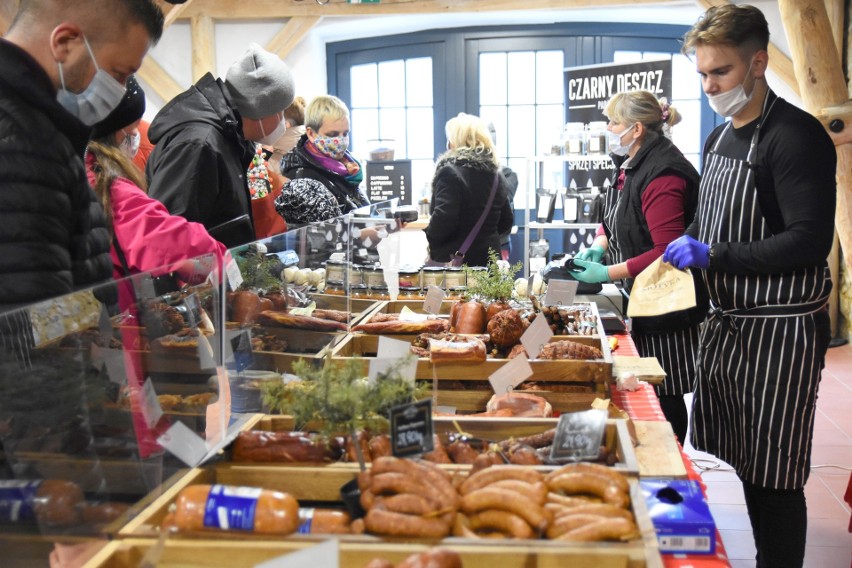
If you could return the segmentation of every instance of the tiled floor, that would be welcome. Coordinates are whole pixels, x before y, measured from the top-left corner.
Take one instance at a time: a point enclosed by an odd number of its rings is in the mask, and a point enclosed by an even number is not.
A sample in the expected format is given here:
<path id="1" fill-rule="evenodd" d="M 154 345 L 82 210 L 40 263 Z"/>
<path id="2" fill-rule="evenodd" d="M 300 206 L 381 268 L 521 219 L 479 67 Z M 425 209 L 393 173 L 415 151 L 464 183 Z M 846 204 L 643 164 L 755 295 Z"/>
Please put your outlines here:
<path id="1" fill-rule="evenodd" d="M 806 568 L 849 568 L 852 563 L 852 535 L 848 531 L 851 510 L 843 500 L 852 465 L 852 344 L 829 349 L 820 387 L 813 445 L 812 460 L 813 469 L 805 490 L 808 509 L 808 531 L 805 564 Z M 705 471 L 702 476 L 707 486 L 708 500 L 733 568 L 749 568 L 755 566 L 755 549 L 740 482 L 727 464 L 721 463 L 712 456 L 697 451 L 687 444 L 686 452 L 696 460 L 696 466 L 718 466 L 718 469 Z"/>

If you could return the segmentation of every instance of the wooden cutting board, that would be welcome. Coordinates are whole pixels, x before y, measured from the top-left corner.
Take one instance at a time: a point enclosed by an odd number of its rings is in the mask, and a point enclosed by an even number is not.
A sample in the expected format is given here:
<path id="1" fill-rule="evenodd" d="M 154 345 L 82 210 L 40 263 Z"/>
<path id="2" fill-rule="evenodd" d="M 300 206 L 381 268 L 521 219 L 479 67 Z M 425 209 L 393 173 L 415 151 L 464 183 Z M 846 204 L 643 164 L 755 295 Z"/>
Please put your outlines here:
<path id="1" fill-rule="evenodd" d="M 670 423 L 665 421 L 634 421 L 634 425 L 638 444 L 634 449 L 639 468 L 640 477 L 664 477 L 685 478 L 687 474 L 680 449 L 676 441 Z"/>

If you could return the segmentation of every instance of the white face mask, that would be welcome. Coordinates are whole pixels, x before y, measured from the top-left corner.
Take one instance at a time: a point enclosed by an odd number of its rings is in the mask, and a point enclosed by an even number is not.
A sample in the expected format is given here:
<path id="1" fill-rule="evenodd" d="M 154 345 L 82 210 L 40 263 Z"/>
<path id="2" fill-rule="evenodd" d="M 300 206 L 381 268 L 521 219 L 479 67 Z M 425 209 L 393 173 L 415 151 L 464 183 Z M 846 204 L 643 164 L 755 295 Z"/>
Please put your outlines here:
<path id="1" fill-rule="evenodd" d="M 121 141 L 120 146 L 121 151 L 133 161 L 139 150 L 141 142 L 141 136 L 139 132 L 134 133 L 136 134 L 126 134 L 123 140 Z"/>
<path id="2" fill-rule="evenodd" d="M 622 138 L 636 126 L 636 123 L 635 123 L 620 133 L 616 133 L 611 131 L 607 131 L 608 141 L 608 145 L 610 152 L 618 156 L 625 156 L 635 142 L 633 139 L 629 144 L 625 145 L 621 142 Z"/>
<path id="3" fill-rule="evenodd" d="M 263 127 L 262 121 L 258 121 L 261 132 L 264 135 L 259 139 L 253 141 L 257 143 L 266 146 L 271 146 L 283 136 L 286 131 L 286 122 L 282 119 L 273 131 L 268 134 L 265 131 Z"/>
<path id="4" fill-rule="evenodd" d="M 749 68 L 743 82 L 727 92 L 714 95 L 708 95 L 708 102 L 712 109 L 721 116 L 727 118 L 735 115 L 741 111 L 750 101 L 754 92 L 752 88 L 752 93 L 747 95 L 745 92 L 744 85 L 751 70 L 752 64 L 750 63 Z"/>
<path id="5" fill-rule="evenodd" d="M 59 74 L 61 86 L 57 93 L 57 101 L 69 112 L 80 119 L 85 125 L 92 126 L 104 119 L 116 108 L 125 94 L 126 88 L 113 77 L 99 67 L 87 39 L 83 36 L 84 43 L 97 70 L 92 80 L 86 89 L 80 94 L 76 94 L 67 90 L 65 86 L 62 64 L 58 63 Z"/>

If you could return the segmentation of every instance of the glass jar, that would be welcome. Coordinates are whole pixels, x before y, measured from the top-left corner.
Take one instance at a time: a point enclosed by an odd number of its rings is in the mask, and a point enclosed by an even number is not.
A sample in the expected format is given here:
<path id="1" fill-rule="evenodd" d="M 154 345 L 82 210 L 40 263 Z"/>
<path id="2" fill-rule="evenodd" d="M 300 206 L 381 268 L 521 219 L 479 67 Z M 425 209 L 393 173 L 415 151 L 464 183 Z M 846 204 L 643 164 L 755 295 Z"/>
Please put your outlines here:
<path id="1" fill-rule="evenodd" d="M 372 266 L 364 266 L 362 269 L 362 281 L 370 288 L 377 286 L 386 285 L 384 278 L 382 267 Z"/>
<path id="2" fill-rule="evenodd" d="M 370 286 L 369 291 L 367 297 L 372 300 L 390 300 L 388 289 L 387 285 L 379 285 L 375 286 Z"/>
<path id="3" fill-rule="evenodd" d="M 585 141 L 586 133 L 584 123 L 578 122 L 567 122 L 563 134 L 563 138 L 564 154 L 576 156 L 582 155 L 586 153 L 586 146 Z"/>
<path id="4" fill-rule="evenodd" d="M 602 121 L 594 121 L 589 123 L 588 128 L 587 151 L 588 154 L 606 154 L 608 150 L 607 123 Z"/>
<path id="5" fill-rule="evenodd" d="M 409 267 L 401 267 L 398 273 L 398 283 L 401 290 L 404 287 L 415 287 L 419 289 L 421 286 L 421 272 L 419 268 Z"/>
<path id="6" fill-rule="evenodd" d="M 468 287 L 472 287 L 480 283 L 482 277 L 486 276 L 487 268 L 485 267 L 468 267 L 468 274 L 467 283 Z"/>
<path id="7" fill-rule="evenodd" d="M 448 289 L 445 299 L 450 300 L 460 300 L 464 298 L 467 293 L 467 286 L 457 286 Z"/>
<path id="8" fill-rule="evenodd" d="M 349 281 L 350 286 L 362 285 L 363 281 L 362 267 L 359 265 L 354 263 L 350 263 L 348 267 Z"/>
<path id="9" fill-rule="evenodd" d="M 424 296 L 420 287 L 410 286 L 400 286 L 399 290 L 398 299 L 401 300 L 423 300 Z"/>
<path id="10" fill-rule="evenodd" d="M 347 275 L 347 263 L 343 261 L 328 260 L 325 264 L 326 273 L 325 277 L 327 284 L 332 281 L 337 282 L 344 283 Z"/>
<path id="11" fill-rule="evenodd" d="M 429 286 L 435 286 L 444 289 L 445 269 L 442 267 L 424 267 L 422 271 L 422 285 L 423 289 L 428 289 Z"/>
<path id="12" fill-rule="evenodd" d="M 350 287 L 350 297 L 353 299 L 368 299 L 368 288 L 366 284 L 357 284 Z"/>
<path id="13" fill-rule="evenodd" d="M 344 283 L 342 280 L 327 280 L 326 282 L 325 293 L 331 295 L 345 296 L 346 295 Z"/>
<path id="14" fill-rule="evenodd" d="M 444 283 L 447 290 L 458 287 L 464 287 L 466 284 L 466 277 L 462 267 L 447 267 L 445 270 Z"/>

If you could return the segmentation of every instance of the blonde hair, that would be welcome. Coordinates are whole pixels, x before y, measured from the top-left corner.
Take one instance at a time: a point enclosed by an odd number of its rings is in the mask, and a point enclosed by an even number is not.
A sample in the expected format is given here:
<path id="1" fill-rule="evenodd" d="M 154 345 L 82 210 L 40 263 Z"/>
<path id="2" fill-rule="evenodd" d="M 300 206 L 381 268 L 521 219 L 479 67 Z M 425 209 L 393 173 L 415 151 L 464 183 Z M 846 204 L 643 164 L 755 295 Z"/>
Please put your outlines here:
<path id="1" fill-rule="evenodd" d="M 288 106 L 284 111 L 285 119 L 289 120 L 293 126 L 305 125 L 305 108 L 306 102 L 304 98 L 300 96 L 296 96 L 290 106 Z"/>
<path id="2" fill-rule="evenodd" d="M 95 159 L 94 171 L 95 177 L 94 191 L 103 207 L 106 216 L 107 226 L 111 236 L 114 236 L 111 190 L 113 184 L 117 178 L 122 177 L 129 180 L 147 194 L 147 185 L 144 177 L 140 171 L 116 144 L 113 137 L 115 133 L 111 133 L 106 136 L 90 142 L 87 147 L 87 152 L 93 155 Z"/>
<path id="3" fill-rule="evenodd" d="M 349 118 L 349 110 L 343 101 L 337 97 L 330 95 L 320 95 L 312 100 L 305 110 L 305 125 L 317 133 L 322 125 L 325 119 L 329 119 L 333 122 L 342 118 Z"/>
<path id="4" fill-rule="evenodd" d="M 698 46 L 705 45 L 719 45 L 736 47 L 744 55 L 750 55 L 759 50 L 767 50 L 770 35 L 768 25 L 764 15 L 758 8 L 748 5 L 727 4 L 709 8 L 704 14 L 683 37 L 682 53 L 687 55 L 695 51 Z"/>
<path id="5" fill-rule="evenodd" d="M 489 154 L 492 162 L 499 165 L 490 133 L 485 122 L 477 116 L 464 113 L 461 113 L 446 123 L 445 129 L 448 142 L 452 144 L 455 149 L 467 148 L 479 154 Z"/>
<path id="6" fill-rule="evenodd" d="M 641 122 L 649 130 L 661 134 L 665 131 L 664 127 L 670 127 L 680 122 L 682 118 L 678 111 L 664 99 L 658 99 L 650 92 L 646 90 L 635 90 L 615 94 L 608 102 L 603 113 L 614 123 L 630 125 Z"/>

